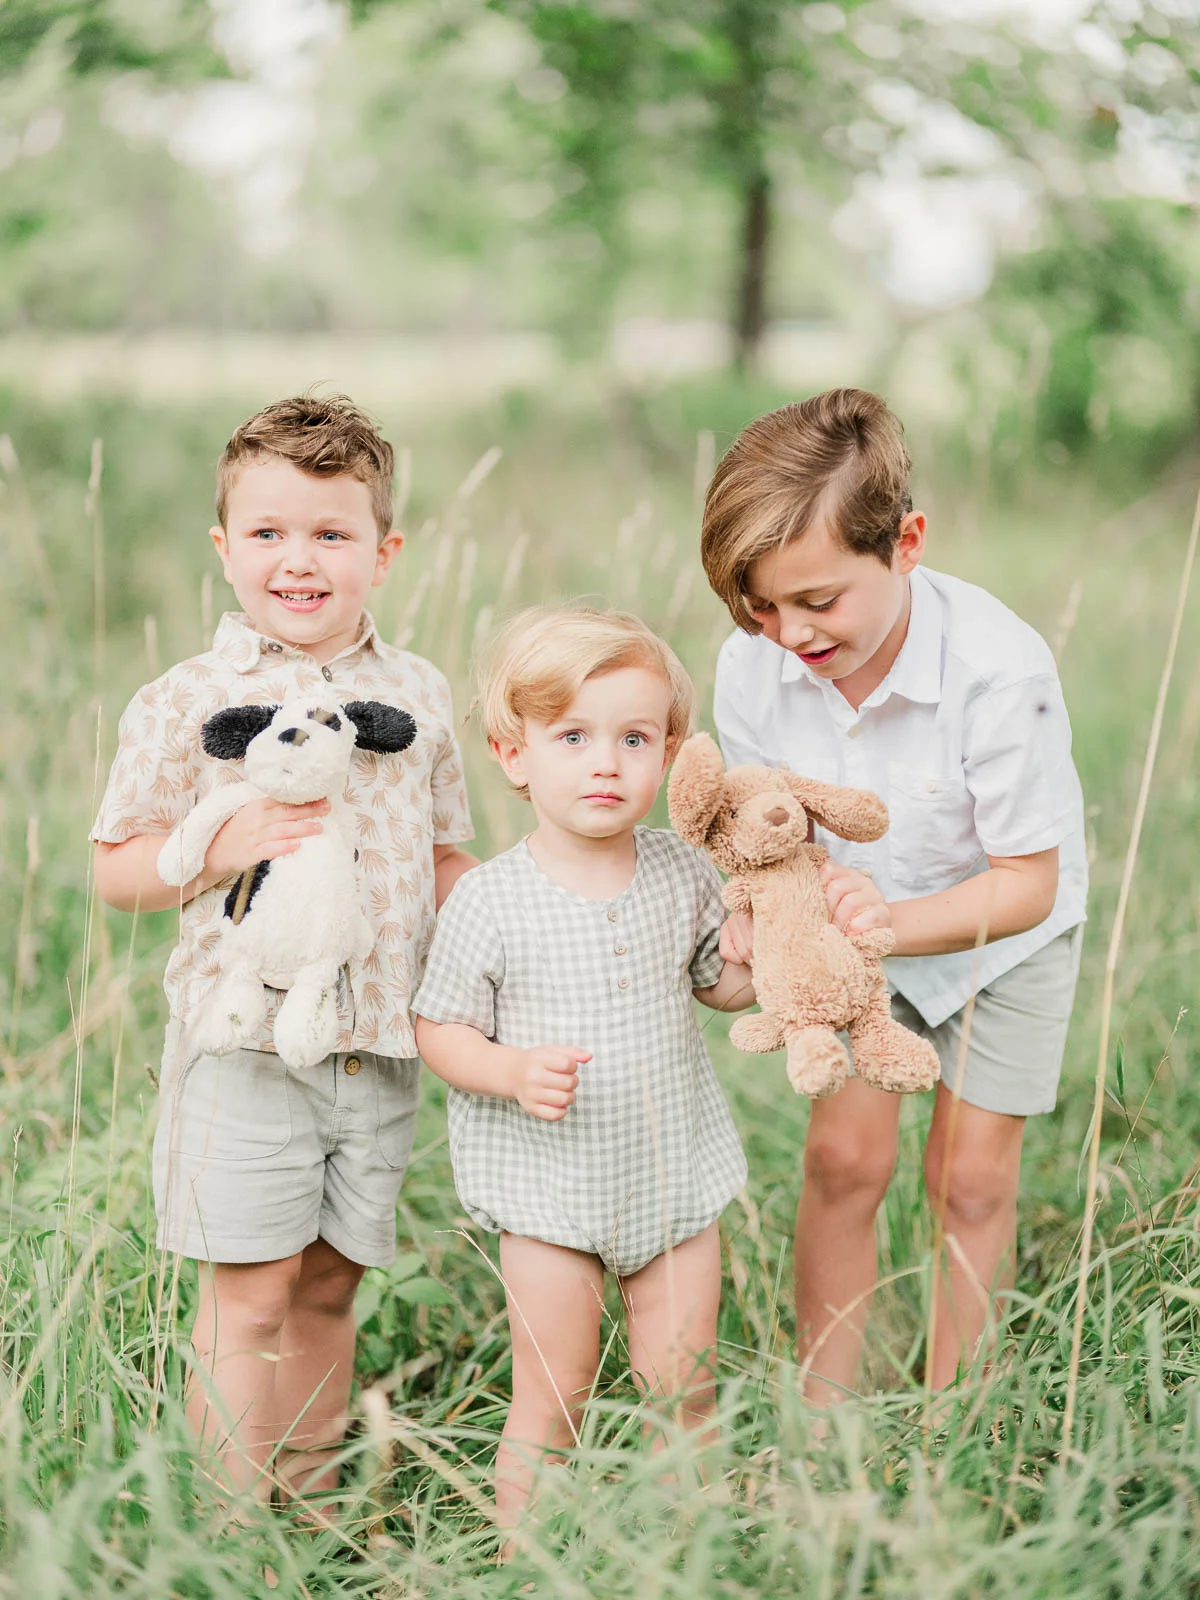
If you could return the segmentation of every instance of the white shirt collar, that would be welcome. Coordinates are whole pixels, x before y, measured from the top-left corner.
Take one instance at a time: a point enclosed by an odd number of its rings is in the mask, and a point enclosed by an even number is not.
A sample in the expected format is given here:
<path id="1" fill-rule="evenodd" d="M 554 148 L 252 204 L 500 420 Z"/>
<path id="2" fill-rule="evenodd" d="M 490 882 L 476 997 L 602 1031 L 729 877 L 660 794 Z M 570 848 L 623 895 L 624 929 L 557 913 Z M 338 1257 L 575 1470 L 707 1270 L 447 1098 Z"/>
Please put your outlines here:
<path id="1" fill-rule="evenodd" d="M 862 703 L 863 708 L 880 705 L 895 693 L 915 703 L 937 703 L 941 697 L 944 624 L 941 605 L 932 585 L 918 566 L 909 578 L 911 608 L 907 633 L 895 661 L 885 678 Z M 793 651 L 785 651 L 780 673 L 782 683 L 806 680 L 823 691 L 833 684 L 814 673 Z"/>
<path id="2" fill-rule="evenodd" d="M 222 615 L 214 634 L 213 649 L 240 673 L 247 673 L 256 669 L 265 653 L 267 661 L 282 656 L 306 655 L 304 651 L 285 645 L 257 632 L 244 612 L 228 612 Z M 376 649 L 379 641 L 376 626 L 370 613 L 364 610 L 356 640 L 333 659 L 339 660 L 366 648 Z"/>

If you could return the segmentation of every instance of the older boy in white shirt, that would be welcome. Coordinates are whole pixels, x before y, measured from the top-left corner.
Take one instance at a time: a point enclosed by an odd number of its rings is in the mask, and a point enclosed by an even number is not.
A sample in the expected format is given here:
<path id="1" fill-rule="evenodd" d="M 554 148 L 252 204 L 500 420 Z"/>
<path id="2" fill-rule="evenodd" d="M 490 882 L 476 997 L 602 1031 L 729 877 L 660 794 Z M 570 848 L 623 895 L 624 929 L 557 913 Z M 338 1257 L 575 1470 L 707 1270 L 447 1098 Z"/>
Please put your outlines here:
<path id="1" fill-rule="evenodd" d="M 832 858 L 825 874 L 832 916 L 844 928 L 892 927 L 896 953 L 887 963 L 895 1016 L 936 1044 L 943 1070 L 925 1154 L 926 1189 L 950 1241 L 939 1282 L 935 1345 L 925 1356 L 932 1384 L 947 1385 L 978 1344 L 991 1292 L 1011 1281 L 1016 1241 L 1016 1201 L 1024 1118 L 1053 1109 L 1076 979 L 1087 883 L 1080 788 L 1070 754 L 1071 734 L 1053 657 L 1040 637 L 995 598 L 971 584 L 921 568 L 927 519 L 911 507 L 910 464 L 899 423 L 877 395 L 840 389 L 769 414 L 746 428 L 717 467 L 705 505 L 701 548 L 707 575 L 739 626 L 719 654 L 714 715 L 728 763 L 784 764 L 821 780 L 873 790 L 889 805 L 890 831 L 874 846 L 817 833 Z M 831 1400 L 854 1385 L 867 1305 L 876 1275 L 874 1220 L 896 1162 L 899 1100 L 853 1081 L 812 1108 L 795 1240 L 797 1322 L 801 1357 L 811 1363 L 813 1398 Z M 753 959 L 750 920 L 731 917 L 722 940 L 727 958 Z"/>

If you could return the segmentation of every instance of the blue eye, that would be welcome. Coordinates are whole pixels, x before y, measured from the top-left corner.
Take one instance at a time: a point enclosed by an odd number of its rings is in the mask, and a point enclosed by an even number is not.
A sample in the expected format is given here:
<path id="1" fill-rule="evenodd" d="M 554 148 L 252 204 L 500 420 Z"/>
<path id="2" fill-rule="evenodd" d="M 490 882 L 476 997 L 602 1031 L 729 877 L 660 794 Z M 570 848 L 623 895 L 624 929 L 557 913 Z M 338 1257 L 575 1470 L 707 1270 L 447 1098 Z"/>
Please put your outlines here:
<path id="1" fill-rule="evenodd" d="M 623 741 L 629 748 L 636 749 L 648 742 L 646 736 L 637 732 L 631 732 L 625 736 Z"/>
<path id="2" fill-rule="evenodd" d="M 321 540 L 325 540 L 333 542 L 341 542 L 345 540 L 347 536 L 339 531 L 335 530 L 325 530 L 318 536 Z"/>
<path id="3" fill-rule="evenodd" d="M 279 537 L 278 531 L 270 528 L 262 528 L 254 531 L 251 536 L 254 540 L 272 540 Z"/>
<path id="4" fill-rule="evenodd" d="M 561 735 L 561 741 L 566 744 L 572 747 L 576 747 L 583 742 L 583 733 L 577 730 L 572 730 Z"/>

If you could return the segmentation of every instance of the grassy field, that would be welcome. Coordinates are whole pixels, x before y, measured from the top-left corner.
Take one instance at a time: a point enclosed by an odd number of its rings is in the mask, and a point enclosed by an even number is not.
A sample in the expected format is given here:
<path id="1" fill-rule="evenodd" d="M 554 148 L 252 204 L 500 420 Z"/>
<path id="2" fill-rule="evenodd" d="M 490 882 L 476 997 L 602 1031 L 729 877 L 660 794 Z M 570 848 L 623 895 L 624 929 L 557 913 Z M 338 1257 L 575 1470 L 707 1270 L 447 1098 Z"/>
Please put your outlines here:
<path id="1" fill-rule="evenodd" d="M 879 1226 L 884 1284 L 872 1315 L 863 1400 L 845 1405 L 819 1440 L 796 1393 L 788 1255 L 806 1111 L 786 1086 L 780 1059 L 739 1057 L 716 1022 L 706 1032 L 750 1156 L 750 1189 L 726 1214 L 727 1286 L 721 1322 L 721 1441 L 707 1487 L 697 1482 L 682 1446 L 646 1452 L 616 1322 L 578 1460 L 547 1486 L 539 1535 L 500 1573 L 486 1516 L 488 1474 L 510 1378 L 502 1300 L 493 1268 L 464 1227 L 451 1184 L 440 1086 L 427 1082 L 417 1151 L 401 1197 L 397 1265 L 369 1273 L 360 1300 L 359 1389 L 339 1519 L 314 1538 L 269 1515 L 237 1528 L 193 1465 L 179 1407 L 195 1273 L 155 1252 L 147 1180 L 170 916 L 133 920 L 96 905 L 89 891 L 87 834 L 125 700 L 139 683 L 205 643 L 227 596 L 207 545 L 212 463 L 239 409 L 148 409 L 95 399 L 55 412 L 0 393 L 1 656 L 8 685 L 0 728 L 0 1147 L 4 1161 L 0 1263 L 0 1594 L 18 1597 L 257 1596 L 265 1558 L 280 1573 L 279 1596 L 757 1597 L 1041 1600 L 1200 1595 L 1200 1254 L 1195 1226 L 1200 1107 L 1194 997 L 1200 930 L 1196 748 L 1200 727 L 1200 628 L 1193 603 L 1180 648 L 1119 968 L 1074 1455 L 1061 1457 L 1061 1431 L 1104 956 L 1190 519 L 1195 472 L 1122 489 L 1114 473 L 1032 475 L 1000 505 L 982 473 L 923 459 L 918 498 L 932 514 L 931 563 L 988 585 L 1056 642 L 1074 721 L 1093 861 L 1092 913 L 1059 1110 L 1027 1131 L 1018 1280 L 994 1366 L 966 1377 L 954 1405 L 930 1418 L 920 1380 L 931 1245 L 918 1158 L 929 1105 L 906 1104 L 901 1163 Z M 448 672 L 465 715 L 472 650 L 496 613 L 535 599 L 584 593 L 636 608 L 667 632 L 696 676 L 705 708 L 725 616 L 705 588 L 695 555 L 697 486 L 736 425 L 775 397 L 713 386 L 644 399 L 507 400 L 455 420 L 396 426 L 409 544 L 376 611 L 385 633 L 429 654 Z M 518 838 L 527 812 L 505 792 L 472 726 L 462 734 L 482 851 Z"/>

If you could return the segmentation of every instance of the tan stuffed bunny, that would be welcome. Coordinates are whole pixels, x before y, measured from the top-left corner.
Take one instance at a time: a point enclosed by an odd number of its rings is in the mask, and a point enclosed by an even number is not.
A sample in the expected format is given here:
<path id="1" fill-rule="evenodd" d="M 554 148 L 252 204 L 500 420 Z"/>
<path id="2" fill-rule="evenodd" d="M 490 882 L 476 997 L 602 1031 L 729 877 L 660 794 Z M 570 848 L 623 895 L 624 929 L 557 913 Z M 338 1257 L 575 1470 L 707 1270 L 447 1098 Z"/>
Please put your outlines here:
<path id="1" fill-rule="evenodd" d="M 848 1032 L 856 1076 L 873 1087 L 903 1093 L 929 1090 L 939 1078 L 939 1061 L 932 1045 L 892 1019 L 881 959 L 895 942 L 890 928 L 846 935 L 831 923 L 819 871 L 829 853 L 808 841 L 809 818 L 848 841 L 874 841 L 887 830 L 887 807 L 870 792 L 822 784 L 776 767 L 744 766 L 725 771 L 720 751 L 710 737 L 699 733 L 681 747 L 667 788 L 670 818 L 678 835 L 695 847 L 704 848 L 728 878 L 723 896 L 727 910 L 754 914 L 754 983 L 761 1014 L 742 1017 L 731 1028 L 731 1041 L 742 1050 L 763 1054 L 786 1046 L 788 1079 L 796 1091 L 816 1098 L 833 1093 L 851 1076 L 851 1062 L 837 1032 Z"/>

